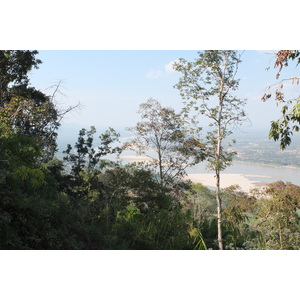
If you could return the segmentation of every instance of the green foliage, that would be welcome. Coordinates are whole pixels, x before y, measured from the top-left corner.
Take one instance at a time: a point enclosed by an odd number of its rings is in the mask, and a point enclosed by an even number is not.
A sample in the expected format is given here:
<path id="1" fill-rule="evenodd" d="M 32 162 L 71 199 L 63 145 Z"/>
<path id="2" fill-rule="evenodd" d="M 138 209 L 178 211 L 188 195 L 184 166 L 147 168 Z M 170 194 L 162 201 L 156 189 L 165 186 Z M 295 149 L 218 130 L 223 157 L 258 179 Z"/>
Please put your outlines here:
<path id="1" fill-rule="evenodd" d="M 4 102 L 10 99 L 10 97 L 7 92 L 9 84 L 13 84 L 26 85 L 29 83 L 28 72 L 32 70 L 32 68 L 38 68 L 38 65 L 42 63 L 41 60 L 35 58 L 39 51 L 19 50 L 1 50 L 0 55 L 0 106 Z"/>
<path id="2" fill-rule="evenodd" d="M 22 188 L 29 191 L 40 187 L 45 184 L 45 176 L 43 170 L 40 169 L 38 161 L 40 160 L 43 154 L 39 146 L 34 139 L 25 136 L 13 135 L 9 136 L 0 136 L 0 165 L 1 169 L 0 173 L 2 178 L 1 182 L 4 190 L 8 190 L 10 185 L 14 188 Z"/>
<path id="3" fill-rule="evenodd" d="M 33 68 L 37 68 L 41 61 L 35 57 L 39 53 L 36 51 L 15 51 L 9 50 L 7 51 L 0 51 L 0 135 L 6 135 L 15 134 L 34 137 L 41 147 L 45 152 L 46 159 L 52 158 L 56 150 L 56 139 L 57 135 L 56 131 L 59 126 L 59 112 L 53 101 L 53 97 L 48 96 L 32 87 L 29 86 L 28 72 Z"/>
<path id="4" fill-rule="evenodd" d="M 35 169 L 29 168 L 25 166 L 21 166 L 21 167 L 15 169 L 14 171 L 13 178 L 17 181 L 29 181 L 29 184 L 34 187 L 39 187 L 46 184 L 45 179 L 44 173 L 39 169 Z"/>
<path id="5" fill-rule="evenodd" d="M 214 192 L 209 189 L 201 184 L 191 184 L 191 188 L 186 192 L 186 196 L 183 203 L 184 207 L 190 210 L 193 214 L 194 219 L 200 222 L 216 214 L 216 208 L 215 201 L 216 203 Z"/>
<path id="6" fill-rule="evenodd" d="M 300 207 L 300 187 L 292 184 L 280 181 L 268 185 L 264 192 L 258 195 L 259 199 L 257 202 L 257 210 L 254 216 L 254 223 L 253 225 L 255 229 L 261 232 L 260 238 L 257 242 L 259 246 L 265 249 L 300 249 L 300 219 L 297 211 Z"/>
<path id="7" fill-rule="evenodd" d="M 193 249 L 194 242 L 191 234 L 190 233 L 190 213 L 184 213 L 179 206 L 169 209 L 161 209 L 157 211 L 149 210 L 142 213 L 140 210 L 131 204 L 127 207 L 125 211 L 121 212 L 118 216 L 116 224 L 114 228 L 114 233 L 118 235 L 122 240 L 122 245 L 126 244 L 128 249 L 147 249 L 160 250 Z"/>
<path id="8" fill-rule="evenodd" d="M 269 133 L 269 138 L 274 139 L 274 141 L 280 140 L 280 148 L 283 150 L 292 143 L 292 138 L 293 132 L 299 132 L 300 116 L 300 98 L 298 98 L 293 101 L 288 101 L 282 110 L 282 117 L 276 121 L 271 121 L 271 127 Z"/>
<path id="9" fill-rule="evenodd" d="M 191 236 L 195 237 L 194 244 L 195 242 L 195 248 L 193 249 L 198 250 L 207 250 L 207 248 L 205 242 L 201 233 L 199 229 L 194 228 L 191 232 Z"/>
<path id="10" fill-rule="evenodd" d="M 300 98 L 298 97 L 294 99 L 285 99 L 284 88 L 284 81 L 287 81 L 293 84 L 299 84 L 299 77 L 292 77 L 294 78 L 285 79 L 281 80 L 278 84 L 275 84 L 276 87 L 275 92 L 275 100 L 279 106 L 279 104 L 283 105 L 281 109 L 282 116 L 277 120 L 271 122 L 271 127 L 269 133 L 269 138 L 275 141 L 280 140 L 280 147 L 282 150 L 289 146 L 292 141 L 292 137 L 293 133 L 299 131 L 300 117 Z M 300 61 L 300 50 L 281 50 L 276 53 L 276 59 L 274 68 L 280 67 L 275 79 L 279 78 L 283 67 L 287 67 L 290 60 L 297 60 L 297 66 Z M 272 92 L 268 92 L 270 93 L 265 93 L 261 100 L 265 101 L 272 97 Z"/>
<path id="11" fill-rule="evenodd" d="M 256 201 L 255 198 L 250 196 L 239 188 L 239 186 L 230 186 L 222 191 L 223 205 L 223 215 L 224 241 L 227 249 L 243 249 L 245 242 L 253 237 L 255 233 L 249 224 L 249 220 L 253 213 Z"/>
<path id="12" fill-rule="evenodd" d="M 68 145 L 67 150 L 64 151 L 65 155 L 64 160 L 71 163 L 71 169 L 72 173 L 75 177 L 79 176 L 84 167 L 87 167 L 88 172 L 91 173 L 96 169 L 94 168 L 101 166 L 105 166 L 103 164 L 99 165 L 101 157 L 105 156 L 109 154 L 121 153 L 121 147 L 113 147 L 110 145 L 118 140 L 120 135 L 111 128 L 99 137 L 101 141 L 101 145 L 97 147 L 97 148 L 93 146 L 94 137 L 93 137 L 96 132 L 96 129 L 93 125 L 88 132 L 86 129 L 81 129 L 79 133 L 78 140 L 75 145 L 76 152 L 72 152 L 73 147 L 70 145 Z"/>

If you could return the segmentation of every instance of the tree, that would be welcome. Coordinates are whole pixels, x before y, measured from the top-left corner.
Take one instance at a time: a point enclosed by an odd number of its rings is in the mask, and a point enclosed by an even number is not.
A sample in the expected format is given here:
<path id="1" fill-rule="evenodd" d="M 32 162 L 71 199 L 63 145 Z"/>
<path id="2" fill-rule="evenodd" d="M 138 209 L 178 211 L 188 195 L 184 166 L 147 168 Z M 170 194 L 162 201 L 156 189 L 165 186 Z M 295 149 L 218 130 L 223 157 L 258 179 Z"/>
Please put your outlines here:
<path id="1" fill-rule="evenodd" d="M 256 202 L 256 212 L 254 216 L 255 219 L 254 228 L 261 232 L 260 247 L 264 249 L 300 249 L 300 218 L 299 214 L 300 204 L 300 187 L 288 182 L 286 183 L 280 181 L 269 184 L 258 196 L 258 200 Z"/>
<path id="2" fill-rule="evenodd" d="M 291 144 L 291 137 L 293 134 L 293 132 L 298 132 L 300 128 L 300 97 L 293 99 L 285 99 L 284 90 L 284 85 L 286 81 L 293 84 L 299 84 L 300 77 L 292 77 L 283 79 L 273 86 L 276 86 L 275 93 L 275 100 L 277 103 L 277 105 L 283 105 L 281 109 L 282 115 L 280 119 L 271 122 L 271 127 L 269 133 L 269 137 L 276 141 L 280 139 L 280 148 L 283 150 Z M 281 72 L 283 68 L 288 66 L 289 60 L 297 60 L 297 66 L 300 62 L 300 50 L 281 50 L 274 54 L 276 59 L 275 63 L 274 68 L 279 68 L 278 72 L 276 75 L 276 79 L 279 79 Z M 267 93 L 266 92 L 262 98 L 263 102 L 272 97 L 272 92 Z M 268 88 L 270 91 L 271 87 Z"/>
<path id="3" fill-rule="evenodd" d="M 152 168 L 159 176 L 159 181 L 162 186 L 166 186 L 174 182 L 174 178 L 181 178 L 185 173 L 185 169 L 196 164 L 201 161 L 206 157 L 205 146 L 200 140 L 200 129 L 196 130 L 192 129 L 187 121 L 185 121 L 182 115 L 175 113 L 174 109 L 162 107 L 160 103 L 154 99 L 149 99 L 147 102 L 140 105 L 139 113 L 143 121 L 137 123 L 135 127 L 128 129 L 135 134 L 135 138 L 125 144 L 124 148 L 136 151 L 139 155 L 144 154 L 150 159 L 148 166 Z"/>
<path id="4" fill-rule="evenodd" d="M 240 249 L 245 247 L 245 242 L 253 237 L 255 233 L 249 224 L 249 221 L 255 209 L 256 198 L 252 196 L 241 190 L 241 188 L 237 185 L 233 185 L 222 190 L 223 208 L 223 217 L 224 239 L 227 249 Z"/>
<path id="5" fill-rule="evenodd" d="M 56 132 L 59 127 L 58 116 L 58 111 L 54 104 L 50 101 L 47 98 L 43 93 L 30 88 L 26 91 L 29 93 L 32 92 L 36 95 L 32 97 L 28 95 L 28 98 L 23 96 L 18 96 L 14 97 L 0 109 L 0 118 L 1 126 L 0 130 L 2 135 L 13 134 L 28 136 L 35 139 L 47 154 L 48 159 L 49 158 L 53 157 L 56 147 L 56 140 L 57 134 Z M 37 97 L 44 98 L 43 102 L 38 103 Z"/>
<path id="6" fill-rule="evenodd" d="M 30 86 L 29 73 L 33 68 L 37 68 L 43 62 L 35 57 L 39 51 L 17 50 L 2 50 L 0 53 L 0 134 L 6 134 L 13 133 L 19 135 L 25 135 L 34 138 L 44 150 L 46 155 L 45 159 L 52 159 L 56 150 L 57 144 L 56 145 L 57 132 L 61 121 L 66 114 L 77 107 L 78 105 L 64 109 L 59 109 L 55 100 L 57 93 L 60 93 L 61 81 L 53 86 L 54 90 L 53 95 L 48 95 Z"/>
<path id="7" fill-rule="evenodd" d="M 193 62 L 188 62 L 182 58 L 175 65 L 175 69 L 183 74 L 178 83 L 174 86 L 179 89 L 181 95 L 184 99 L 191 100 L 186 105 L 186 111 L 190 111 L 191 107 L 210 120 L 210 125 L 213 129 L 207 136 L 210 147 L 209 151 L 208 167 L 215 171 L 216 183 L 216 196 L 218 212 L 218 239 L 219 249 L 223 249 L 222 228 L 222 203 L 220 191 L 220 172 L 226 168 L 231 163 L 234 153 L 224 151 L 223 144 L 224 139 L 231 134 L 230 129 L 234 126 L 240 125 L 245 119 L 245 113 L 243 109 L 244 101 L 230 94 L 238 89 L 239 82 L 236 78 L 240 57 L 236 51 L 207 51 L 199 52 L 199 57 Z"/>
<path id="8" fill-rule="evenodd" d="M 119 135 L 114 129 L 110 128 L 103 134 L 99 136 L 101 141 L 100 146 L 96 147 L 94 145 L 94 134 L 96 133 L 96 129 L 93 125 L 90 130 L 82 129 L 79 132 L 78 140 L 75 144 L 74 148 L 68 143 L 67 148 L 63 153 L 67 155 L 63 158 L 66 163 L 69 172 L 70 184 L 69 191 L 76 203 L 83 198 L 87 199 L 92 198 L 97 194 L 99 194 L 98 184 L 99 182 L 97 178 L 99 172 L 106 164 L 110 163 L 103 159 L 103 157 L 109 154 L 121 154 L 121 148 L 117 146 L 113 147 L 112 144 L 118 141 Z"/>
<path id="9" fill-rule="evenodd" d="M 96 128 L 93 126 L 91 126 L 90 130 L 80 129 L 78 139 L 74 147 L 77 151 L 72 151 L 73 147 L 69 144 L 67 146 L 67 150 L 63 151 L 66 155 L 63 159 L 71 164 L 71 172 L 74 177 L 80 176 L 80 172 L 86 167 L 88 172 L 90 174 L 94 171 L 96 167 L 100 168 L 101 166 L 99 164 L 102 157 L 111 154 L 120 154 L 122 150 L 119 146 L 112 147 L 112 143 L 119 141 L 120 134 L 117 133 L 114 129 L 110 128 L 103 134 L 99 136 L 101 141 L 101 145 L 97 147 L 93 146 L 94 139 L 94 135 L 96 132 Z"/>
<path id="10" fill-rule="evenodd" d="M 193 217 L 196 222 L 201 222 L 205 220 L 216 215 L 217 210 L 216 212 L 215 197 L 213 191 L 199 183 L 195 184 L 191 184 L 190 189 L 186 193 L 187 195 L 185 200 L 184 198 L 184 208 L 189 209 L 193 212 Z"/>
<path id="11" fill-rule="evenodd" d="M 36 58 L 38 51 L 20 50 L 1 50 L 0 53 L 0 106 L 3 106 L 4 103 L 8 103 L 12 96 L 10 90 L 9 85 L 14 85 L 27 86 L 29 83 L 28 72 L 32 70 L 32 68 L 38 68 L 38 65 L 42 63 L 42 61 Z"/>

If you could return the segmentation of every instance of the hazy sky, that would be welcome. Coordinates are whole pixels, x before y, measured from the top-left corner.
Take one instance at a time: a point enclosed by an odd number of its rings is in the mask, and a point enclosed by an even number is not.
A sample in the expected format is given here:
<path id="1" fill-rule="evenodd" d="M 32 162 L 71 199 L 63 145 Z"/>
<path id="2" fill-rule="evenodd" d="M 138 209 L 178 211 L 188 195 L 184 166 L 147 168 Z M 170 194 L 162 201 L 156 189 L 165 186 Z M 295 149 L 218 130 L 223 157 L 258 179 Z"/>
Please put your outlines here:
<path id="1" fill-rule="evenodd" d="M 69 115 L 64 122 L 68 124 L 78 124 L 78 126 L 87 127 L 94 125 L 99 128 L 110 127 L 122 130 L 126 127 L 134 125 L 139 119 L 137 112 L 139 104 L 147 101 L 151 96 L 166 106 L 170 106 L 178 110 L 183 106 L 178 90 L 173 87 L 178 81 L 180 74 L 173 71 L 171 66 L 173 61 L 181 57 L 191 61 L 197 57 L 197 51 L 157 50 L 148 51 L 144 50 L 131 51 L 113 50 L 93 50 L 89 51 L 67 50 L 58 51 L 52 50 L 47 51 L 43 50 L 39 52 L 38 56 L 43 62 L 38 70 L 33 70 L 31 74 L 31 84 L 39 89 L 44 90 L 61 79 L 63 83 L 62 93 L 66 96 L 59 96 L 58 100 L 63 106 L 74 105 L 79 101 L 82 105 L 82 109 Z M 240 81 L 240 87 L 237 93 L 239 97 L 249 99 L 246 109 L 252 124 L 245 127 L 255 129 L 268 128 L 271 120 L 275 119 L 281 115 L 273 100 L 264 103 L 260 100 L 268 86 L 276 83 L 274 65 L 274 59 L 270 51 L 256 51 L 252 50 L 243 52 L 242 61 L 239 68 L 238 77 Z M 281 78 L 298 76 L 299 70 L 292 65 L 282 72 Z M 293 86 L 288 89 L 295 94 L 300 93 L 298 86 Z M 270 67 L 269 72 L 265 69 Z"/>

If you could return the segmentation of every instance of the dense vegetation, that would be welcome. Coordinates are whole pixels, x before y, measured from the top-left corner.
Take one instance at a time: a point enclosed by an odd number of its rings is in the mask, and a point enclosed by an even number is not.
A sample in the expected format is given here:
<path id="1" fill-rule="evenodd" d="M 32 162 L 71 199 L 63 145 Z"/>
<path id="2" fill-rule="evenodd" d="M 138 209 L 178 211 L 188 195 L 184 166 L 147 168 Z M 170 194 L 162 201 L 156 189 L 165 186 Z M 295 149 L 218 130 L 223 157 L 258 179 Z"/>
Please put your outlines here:
<path id="1" fill-rule="evenodd" d="M 0 51 L 0 249 L 7 249 L 218 249 L 217 207 L 215 193 L 204 186 L 182 180 L 183 168 L 178 162 L 174 163 L 175 156 L 190 157 L 197 148 L 197 156 L 191 161 L 195 163 L 206 158 L 210 153 L 195 136 L 183 139 L 187 130 L 170 109 L 173 118 L 163 115 L 162 120 L 170 126 L 163 132 L 172 142 L 173 148 L 163 148 L 166 155 L 153 160 L 153 165 L 138 163 L 122 165 L 116 160 L 107 160 L 108 155 L 119 155 L 122 151 L 122 145 L 118 144 L 119 134 L 110 128 L 99 136 L 98 147 L 94 147 L 96 128 L 82 129 L 75 144 L 66 146 L 63 160 L 55 158 L 57 130 L 63 113 L 56 108 L 52 96 L 48 96 L 29 85 L 28 72 L 33 68 L 37 68 L 41 61 L 35 58 L 37 51 Z M 224 249 L 300 249 L 300 243 L 300 187 L 289 183 L 277 182 L 269 185 L 264 191 L 255 191 L 250 195 L 242 192 L 236 185 L 221 191 L 223 216 L 222 228 Z M 160 132 L 158 128 L 154 135 L 159 136 Z M 186 148 L 178 147 L 186 142 Z M 165 144 L 164 135 L 160 137 Z M 148 127 L 147 134 L 152 134 Z"/>

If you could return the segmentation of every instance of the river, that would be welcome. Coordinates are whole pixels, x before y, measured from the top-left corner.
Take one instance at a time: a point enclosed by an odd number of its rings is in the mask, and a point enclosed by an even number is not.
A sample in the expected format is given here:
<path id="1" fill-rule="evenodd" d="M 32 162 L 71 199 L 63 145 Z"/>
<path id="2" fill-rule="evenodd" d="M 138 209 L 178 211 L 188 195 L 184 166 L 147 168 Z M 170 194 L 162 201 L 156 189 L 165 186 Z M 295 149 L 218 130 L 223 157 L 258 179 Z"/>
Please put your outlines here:
<path id="1" fill-rule="evenodd" d="M 233 162 L 233 165 L 221 172 L 224 174 L 240 174 L 252 181 L 256 181 L 260 182 L 269 183 L 281 180 L 282 181 L 287 182 L 287 181 L 300 186 L 300 168 L 278 167 L 268 166 L 256 164 L 237 162 Z M 213 174 L 213 171 L 206 170 L 206 163 L 201 163 L 187 170 L 188 174 L 194 174 L 198 173 L 205 174 L 205 173 L 209 174 Z"/>

